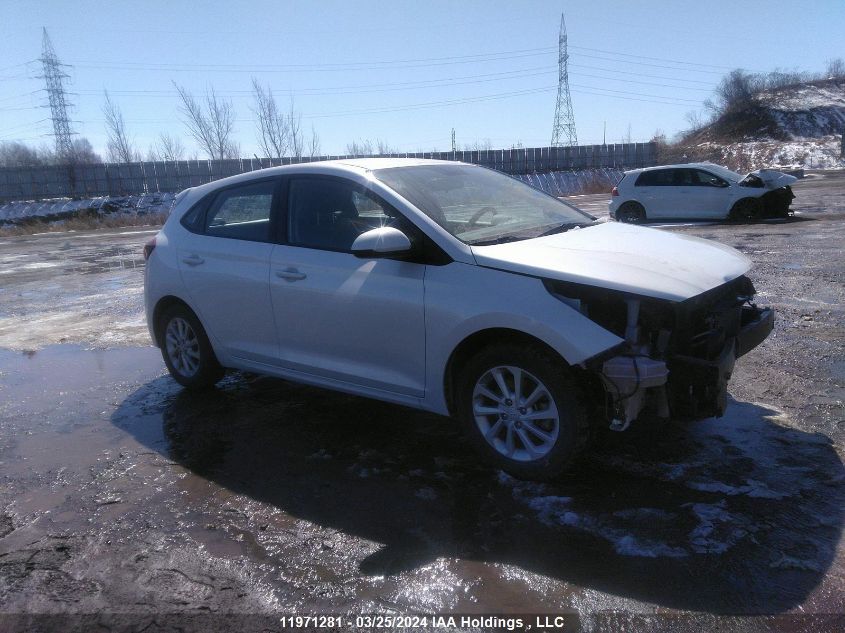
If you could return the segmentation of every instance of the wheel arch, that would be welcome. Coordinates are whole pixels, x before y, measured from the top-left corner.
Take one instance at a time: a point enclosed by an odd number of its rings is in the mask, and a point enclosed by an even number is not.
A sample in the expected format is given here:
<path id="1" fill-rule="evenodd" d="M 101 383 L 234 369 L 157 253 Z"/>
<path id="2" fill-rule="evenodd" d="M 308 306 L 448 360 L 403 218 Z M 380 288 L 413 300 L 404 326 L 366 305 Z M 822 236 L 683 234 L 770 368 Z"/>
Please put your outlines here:
<path id="1" fill-rule="evenodd" d="M 153 311 L 152 330 L 153 328 L 154 341 L 157 347 L 161 347 L 162 327 L 162 317 L 168 309 L 175 305 L 179 305 L 183 306 L 187 309 L 201 322 L 195 310 L 184 300 L 174 295 L 166 295 L 158 300 Z"/>
<path id="2" fill-rule="evenodd" d="M 450 415 L 454 416 L 456 412 L 456 395 L 458 386 L 457 382 L 462 369 L 474 355 L 487 346 L 493 344 L 514 343 L 539 348 L 559 359 L 563 367 L 572 367 L 557 350 L 540 338 L 515 329 L 500 327 L 493 327 L 477 331 L 465 337 L 454 349 L 448 359 L 443 378 L 443 386 L 445 399 Z"/>
<path id="3" fill-rule="evenodd" d="M 737 210 L 740 205 L 746 203 L 750 203 L 756 207 L 756 215 L 760 215 L 763 208 L 762 195 L 744 195 L 733 202 L 728 213 L 728 218 L 737 218 Z"/>

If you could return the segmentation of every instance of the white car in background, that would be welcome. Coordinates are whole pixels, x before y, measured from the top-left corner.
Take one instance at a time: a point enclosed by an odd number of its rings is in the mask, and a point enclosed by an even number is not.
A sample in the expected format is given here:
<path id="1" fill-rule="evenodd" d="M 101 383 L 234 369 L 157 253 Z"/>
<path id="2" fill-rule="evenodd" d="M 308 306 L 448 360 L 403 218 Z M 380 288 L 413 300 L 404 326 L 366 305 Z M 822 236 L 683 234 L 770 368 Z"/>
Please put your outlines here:
<path id="1" fill-rule="evenodd" d="M 767 217 L 786 217 L 794 195 L 790 186 L 797 178 L 774 170 L 757 170 L 745 176 L 711 163 L 677 164 L 626 171 L 618 184 L 613 188 L 609 211 L 611 217 L 621 222 L 638 223 L 652 220 L 711 219 L 744 221 Z"/>
<path id="2" fill-rule="evenodd" d="M 463 424 L 472 443 L 498 466 L 519 478 L 544 479 L 560 473 L 586 448 L 598 422 L 621 432 L 645 411 L 660 417 L 699 418 L 722 414 L 727 402 L 727 383 L 736 359 L 764 340 L 773 327 L 773 311 L 753 305 L 754 287 L 745 275 L 751 262 L 736 250 L 713 242 L 647 228 L 597 222 L 595 218 L 517 180 L 482 167 L 453 162 L 400 159 L 358 159 L 271 168 L 231 177 L 181 193 L 163 229 L 145 248 L 145 304 L 150 333 L 174 379 L 188 388 L 209 388 L 230 368 L 251 371 L 453 416 Z"/>

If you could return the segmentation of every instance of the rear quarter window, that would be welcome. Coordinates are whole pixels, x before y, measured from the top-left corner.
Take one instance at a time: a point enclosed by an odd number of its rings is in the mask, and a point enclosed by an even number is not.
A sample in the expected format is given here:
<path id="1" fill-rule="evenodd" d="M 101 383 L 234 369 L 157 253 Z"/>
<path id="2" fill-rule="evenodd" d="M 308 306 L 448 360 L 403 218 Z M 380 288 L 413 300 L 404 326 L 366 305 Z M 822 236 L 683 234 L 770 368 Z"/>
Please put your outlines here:
<path id="1" fill-rule="evenodd" d="M 661 170 L 654 170 L 642 172 L 637 179 L 635 186 L 673 186 L 674 169 L 663 169 Z"/>

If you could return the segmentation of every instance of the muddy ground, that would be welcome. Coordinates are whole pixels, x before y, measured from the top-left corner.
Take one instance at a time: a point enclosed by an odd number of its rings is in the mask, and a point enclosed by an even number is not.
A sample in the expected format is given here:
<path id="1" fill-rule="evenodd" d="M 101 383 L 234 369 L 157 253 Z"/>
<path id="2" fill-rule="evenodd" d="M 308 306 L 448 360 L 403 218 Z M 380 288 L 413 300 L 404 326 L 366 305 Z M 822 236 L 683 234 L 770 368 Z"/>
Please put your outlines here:
<path id="1" fill-rule="evenodd" d="M 740 361 L 731 386 L 732 403 L 725 418 L 633 430 L 605 441 L 577 471 L 553 484 L 526 484 L 479 465 L 451 421 L 407 409 L 264 378 L 232 374 L 213 393 L 198 396 L 183 391 L 166 375 L 158 350 L 150 346 L 143 318 L 141 247 L 152 228 L 0 238 L 0 630 L 276 630 L 281 614 L 437 613 L 572 614 L 568 630 L 791 630 L 838 631 L 845 629 L 845 467 L 845 174 L 813 175 L 796 185 L 795 219 L 744 225 L 680 225 L 666 228 L 734 245 L 753 259 L 759 303 L 775 306 L 779 317 L 772 337 Z M 575 200 L 596 215 L 606 212 L 606 197 L 588 195 Z"/>

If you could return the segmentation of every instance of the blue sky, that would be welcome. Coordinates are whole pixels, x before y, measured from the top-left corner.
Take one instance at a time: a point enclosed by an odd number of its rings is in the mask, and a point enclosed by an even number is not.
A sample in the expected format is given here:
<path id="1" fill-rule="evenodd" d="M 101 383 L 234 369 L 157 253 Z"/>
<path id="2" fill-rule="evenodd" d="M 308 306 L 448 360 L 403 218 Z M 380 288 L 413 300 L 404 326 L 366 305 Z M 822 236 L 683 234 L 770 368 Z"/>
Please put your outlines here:
<path id="1" fill-rule="evenodd" d="M 102 110 L 104 88 L 121 108 L 130 134 L 144 154 L 161 131 L 180 136 L 193 148 L 180 121 L 173 80 L 198 93 L 210 86 L 233 102 L 238 114 L 236 132 L 244 157 L 257 151 L 250 93 L 251 77 L 270 85 L 281 102 L 293 97 L 305 129 L 316 128 L 324 153 L 343 153 L 348 142 L 357 139 L 382 139 L 400 151 L 449 150 L 451 129 L 455 128 L 459 147 L 489 138 L 495 147 L 548 145 L 551 133 L 556 95 L 558 30 L 561 10 L 566 12 L 570 49 L 570 81 L 579 142 L 601 143 L 605 120 L 608 142 L 619 142 L 630 133 L 632 140 L 647 140 L 658 128 L 671 135 L 686 126 L 685 113 L 699 109 L 722 75 L 736 66 L 759 72 L 780 69 L 822 71 L 828 58 L 845 57 L 845 3 L 841 0 L 743 2 L 631 1 L 420 1 L 218 2 L 150 1 L 72 2 L 1 0 L 0 9 L 0 140 L 20 140 L 37 145 L 52 139 L 39 63 L 28 63 L 40 56 L 41 27 L 46 26 L 60 59 L 70 65 L 74 128 L 102 152 L 106 141 Z"/>

